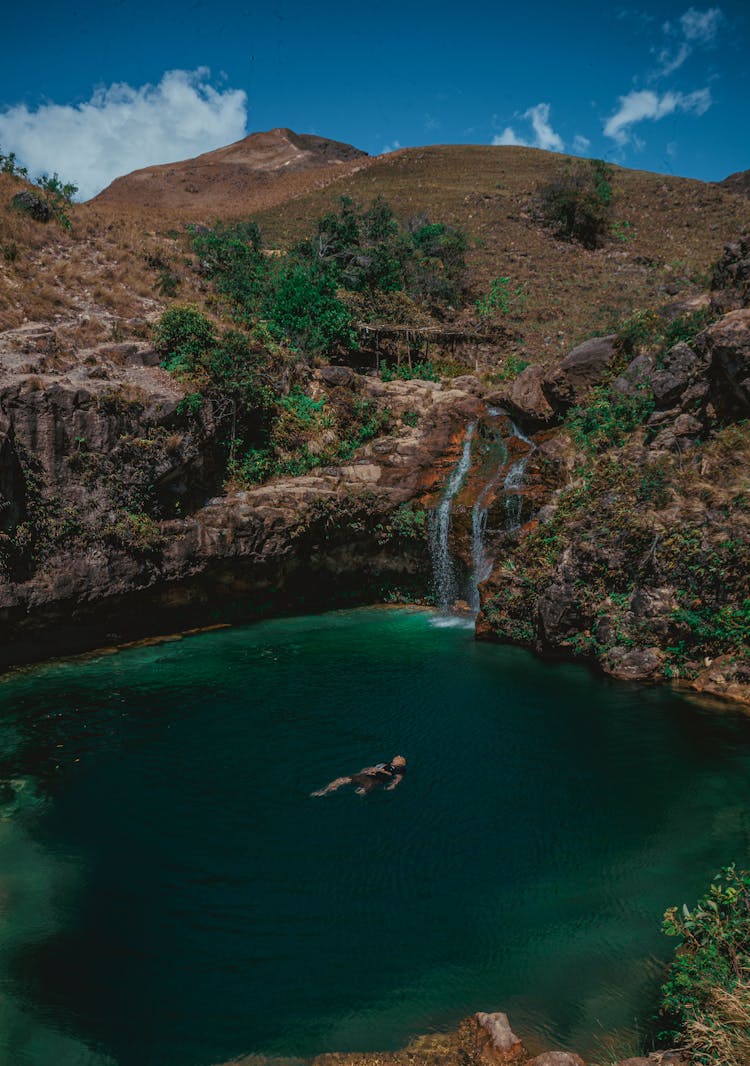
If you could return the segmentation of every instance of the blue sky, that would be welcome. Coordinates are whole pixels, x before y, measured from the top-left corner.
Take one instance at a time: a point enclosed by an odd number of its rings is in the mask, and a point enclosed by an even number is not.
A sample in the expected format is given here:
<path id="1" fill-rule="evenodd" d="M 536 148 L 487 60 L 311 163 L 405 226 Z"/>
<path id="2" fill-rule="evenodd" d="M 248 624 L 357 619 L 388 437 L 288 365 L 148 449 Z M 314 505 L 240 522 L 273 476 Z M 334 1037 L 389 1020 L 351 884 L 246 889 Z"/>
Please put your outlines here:
<path id="1" fill-rule="evenodd" d="M 0 69 L 0 151 L 15 151 L 32 172 L 57 170 L 66 180 L 78 180 L 83 196 L 92 195 L 117 175 L 141 166 L 193 156 L 260 129 L 282 126 L 350 142 L 371 153 L 426 143 L 520 143 L 604 158 L 629 166 L 715 181 L 750 166 L 750 78 L 746 59 L 750 42 L 750 5 L 734 0 L 707 5 L 669 2 L 605 7 L 597 3 L 467 3 L 446 5 L 386 1 L 367 7 L 355 3 L 245 2 L 80 0 L 69 5 L 41 3 L 17 5 L 3 16 L 4 61 Z"/>

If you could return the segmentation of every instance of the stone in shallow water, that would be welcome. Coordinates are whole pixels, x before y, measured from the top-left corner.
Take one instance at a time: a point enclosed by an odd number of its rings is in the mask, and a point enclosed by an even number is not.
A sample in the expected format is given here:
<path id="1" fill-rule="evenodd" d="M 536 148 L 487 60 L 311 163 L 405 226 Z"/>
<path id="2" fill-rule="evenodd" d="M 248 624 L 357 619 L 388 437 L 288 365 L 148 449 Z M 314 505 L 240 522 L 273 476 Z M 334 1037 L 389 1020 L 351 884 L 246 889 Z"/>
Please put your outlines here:
<path id="1" fill-rule="evenodd" d="M 584 1061 L 578 1054 L 564 1051 L 550 1051 L 537 1056 L 529 1061 L 525 1066 L 585 1066 Z"/>
<path id="2" fill-rule="evenodd" d="M 501 1012 L 489 1013 L 479 1012 L 471 1019 L 475 1028 L 474 1034 L 477 1058 L 481 1061 L 495 1066 L 515 1062 L 527 1056 L 521 1040 L 511 1030 L 507 1014 Z"/>

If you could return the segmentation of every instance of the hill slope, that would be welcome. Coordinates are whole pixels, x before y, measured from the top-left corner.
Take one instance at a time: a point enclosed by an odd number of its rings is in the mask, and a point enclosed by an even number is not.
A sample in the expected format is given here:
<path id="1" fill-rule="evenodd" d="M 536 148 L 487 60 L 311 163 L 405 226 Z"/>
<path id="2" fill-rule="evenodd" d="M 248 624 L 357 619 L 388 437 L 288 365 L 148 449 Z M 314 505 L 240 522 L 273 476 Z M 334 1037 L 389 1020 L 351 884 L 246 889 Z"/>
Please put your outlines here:
<path id="1" fill-rule="evenodd" d="M 343 173 L 349 173 L 368 159 L 367 154 L 350 145 L 312 135 L 298 134 L 288 128 L 278 128 L 265 132 L 255 133 L 230 145 L 188 160 L 142 169 L 117 179 L 94 199 L 94 203 L 118 207 L 141 207 L 188 214 L 208 210 L 221 214 L 246 214 L 284 201 L 292 196 L 338 178 Z"/>

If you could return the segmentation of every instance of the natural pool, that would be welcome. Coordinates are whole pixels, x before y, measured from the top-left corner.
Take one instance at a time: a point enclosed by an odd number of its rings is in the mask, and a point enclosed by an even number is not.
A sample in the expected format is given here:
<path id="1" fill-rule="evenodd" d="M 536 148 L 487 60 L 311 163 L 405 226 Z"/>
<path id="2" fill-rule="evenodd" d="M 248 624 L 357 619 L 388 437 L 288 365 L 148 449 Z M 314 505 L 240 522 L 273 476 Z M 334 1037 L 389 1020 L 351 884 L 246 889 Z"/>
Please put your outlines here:
<path id="1" fill-rule="evenodd" d="M 575 666 L 542 663 L 521 650 L 476 644 L 466 627 L 438 625 L 430 613 L 405 609 L 369 609 L 268 622 L 21 672 L 0 681 L 0 758 L 6 786 L 0 824 L 0 1061 L 19 1066 L 119 1063 L 123 1066 L 207 1066 L 247 1051 L 288 1057 L 330 1050 L 396 1048 L 417 1032 L 446 1028 L 473 1010 L 507 1009 L 516 1032 L 546 1044 L 593 1051 L 616 1030 L 631 1031 L 648 1010 L 670 945 L 658 931 L 664 907 L 697 896 L 720 865 L 749 860 L 750 721 L 699 709 L 667 692 L 608 683 Z M 409 756 L 409 773 L 397 791 L 360 798 L 349 791 L 314 800 L 308 794 L 334 777 L 401 752 Z"/>

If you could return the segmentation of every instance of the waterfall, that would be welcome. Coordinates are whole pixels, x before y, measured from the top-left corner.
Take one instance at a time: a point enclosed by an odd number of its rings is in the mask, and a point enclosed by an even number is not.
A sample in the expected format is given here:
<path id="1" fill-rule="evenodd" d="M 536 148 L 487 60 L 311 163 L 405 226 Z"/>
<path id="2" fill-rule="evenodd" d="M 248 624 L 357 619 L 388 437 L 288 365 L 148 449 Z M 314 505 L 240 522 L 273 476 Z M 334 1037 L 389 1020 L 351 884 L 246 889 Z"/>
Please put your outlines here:
<path id="1" fill-rule="evenodd" d="M 524 479 L 527 466 L 530 456 L 537 446 L 512 422 L 513 435 L 530 445 L 531 450 L 524 456 L 514 462 L 507 474 L 504 483 L 506 522 L 506 531 L 511 532 L 520 529 L 523 503 L 523 498 L 520 492 Z"/>
<path id="2" fill-rule="evenodd" d="M 491 495 L 497 486 L 501 470 L 507 460 L 507 450 L 503 444 L 497 471 L 478 495 L 472 510 L 472 562 L 473 578 L 470 596 L 470 605 L 473 612 L 478 614 L 480 602 L 478 585 L 489 576 L 492 566 L 492 559 L 487 552 L 485 542 L 485 537 L 489 504 Z"/>
<path id="3" fill-rule="evenodd" d="M 436 606 L 442 611 L 449 609 L 457 598 L 458 590 L 454 564 L 449 545 L 449 533 L 452 502 L 461 487 L 471 464 L 471 446 L 477 422 L 471 422 L 467 427 L 460 459 L 456 467 L 447 481 L 440 503 L 429 515 L 429 538 L 433 569 L 433 582 Z"/>

